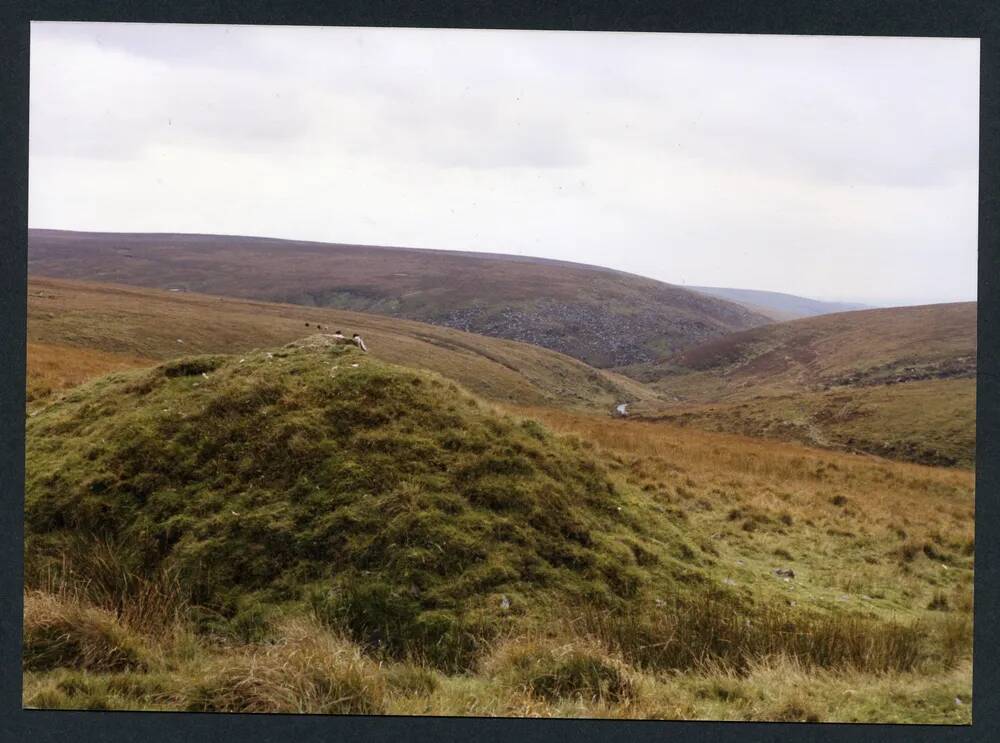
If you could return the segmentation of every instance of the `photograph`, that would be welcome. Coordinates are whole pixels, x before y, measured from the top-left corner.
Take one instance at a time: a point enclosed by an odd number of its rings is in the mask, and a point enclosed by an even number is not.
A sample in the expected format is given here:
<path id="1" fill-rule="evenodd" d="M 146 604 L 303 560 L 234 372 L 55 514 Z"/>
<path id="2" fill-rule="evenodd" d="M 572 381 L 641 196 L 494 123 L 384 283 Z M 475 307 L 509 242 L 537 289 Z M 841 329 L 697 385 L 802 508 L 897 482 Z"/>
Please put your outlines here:
<path id="1" fill-rule="evenodd" d="M 115 711 L 972 725 L 980 129 L 979 38 L 47 21 L 30 22 L 22 674 L 23 709 Z"/>

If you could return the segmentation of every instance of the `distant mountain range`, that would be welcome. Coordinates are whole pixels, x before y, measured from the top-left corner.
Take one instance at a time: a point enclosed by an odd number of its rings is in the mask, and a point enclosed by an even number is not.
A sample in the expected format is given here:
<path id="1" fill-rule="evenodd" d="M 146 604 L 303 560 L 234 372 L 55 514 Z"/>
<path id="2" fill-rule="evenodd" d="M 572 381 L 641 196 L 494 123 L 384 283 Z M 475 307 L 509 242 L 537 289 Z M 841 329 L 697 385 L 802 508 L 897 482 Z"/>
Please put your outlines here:
<path id="1" fill-rule="evenodd" d="M 766 315 L 777 321 L 781 321 L 848 311 L 871 309 L 871 306 L 858 303 L 828 302 L 784 293 L 746 289 L 693 286 L 685 286 L 685 288 L 705 294 L 737 303 L 757 313 Z"/>

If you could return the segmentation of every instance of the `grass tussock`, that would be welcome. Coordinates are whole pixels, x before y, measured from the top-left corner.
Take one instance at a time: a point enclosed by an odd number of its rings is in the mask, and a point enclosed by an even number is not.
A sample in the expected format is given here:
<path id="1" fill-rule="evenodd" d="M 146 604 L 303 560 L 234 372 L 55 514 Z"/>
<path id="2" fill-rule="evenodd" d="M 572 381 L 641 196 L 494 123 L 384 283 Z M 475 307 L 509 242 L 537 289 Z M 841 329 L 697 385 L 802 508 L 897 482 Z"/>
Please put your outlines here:
<path id="1" fill-rule="evenodd" d="M 23 668 L 30 671 L 42 671 L 60 667 L 69 667 L 88 671 L 105 672 L 145 669 L 147 665 L 146 652 L 142 640 L 117 621 L 114 615 L 104 610 L 75 601 L 32 590 L 24 596 L 23 655 Z"/>
<path id="2" fill-rule="evenodd" d="M 564 641 L 523 638 L 504 642 L 482 664 L 482 672 L 499 679 L 510 688 L 548 702 L 571 698 L 590 703 L 624 704 L 635 698 L 636 691 L 630 671 L 621 659 L 595 642 L 579 638 Z"/>
<path id="3" fill-rule="evenodd" d="M 315 625 L 302 622 L 285 626 L 281 639 L 272 644 L 247 648 L 209 663 L 202 674 L 185 693 L 184 708 L 190 711 L 314 713 L 337 714 L 377 714 L 385 711 L 386 684 L 376 664 L 362 655 L 359 649 L 348 641 L 331 635 Z"/>
<path id="4" fill-rule="evenodd" d="M 39 589 L 42 594 L 57 596 L 75 603 L 84 602 L 112 614 L 122 625 L 145 634 L 159 635 L 171 632 L 188 612 L 188 592 L 175 569 L 168 562 L 147 573 L 142 572 L 137 555 L 130 545 L 84 535 L 72 535 L 59 541 L 58 547 L 50 552 L 38 550 L 28 555 L 26 561 L 25 584 Z"/>

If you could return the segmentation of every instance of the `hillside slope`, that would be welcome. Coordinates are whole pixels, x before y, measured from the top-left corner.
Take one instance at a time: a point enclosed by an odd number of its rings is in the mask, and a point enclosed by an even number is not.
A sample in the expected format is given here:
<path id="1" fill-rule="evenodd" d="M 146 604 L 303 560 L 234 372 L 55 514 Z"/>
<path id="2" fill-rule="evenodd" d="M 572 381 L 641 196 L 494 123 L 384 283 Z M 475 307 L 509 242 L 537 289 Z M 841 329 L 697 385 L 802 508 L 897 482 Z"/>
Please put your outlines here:
<path id="1" fill-rule="evenodd" d="M 632 411 L 660 419 L 718 430 L 791 439 L 819 446 L 850 449 L 930 464 L 972 466 L 975 460 L 976 303 L 953 304 L 858 311 L 787 322 L 734 334 L 685 351 L 668 364 L 652 365 L 630 372 L 659 391 L 666 401 L 636 406 Z"/>
<path id="2" fill-rule="evenodd" d="M 842 386 L 867 386 L 921 380 L 974 376 L 976 367 L 976 303 L 949 304 L 856 311 L 780 323 L 733 334 L 689 349 L 671 359 L 670 363 L 647 367 L 641 377 L 691 399 L 727 399 L 770 391 L 819 390 Z"/>
<path id="3" fill-rule="evenodd" d="M 81 381 L 81 370 L 91 369 L 98 373 L 159 361 L 193 353 L 233 353 L 286 343 L 323 326 L 324 333 L 339 329 L 349 334 L 357 332 L 363 335 L 373 356 L 392 363 L 439 372 L 491 400 L 524 404 L 554 404 L 608 411 L 621 400 L 637 400 L 650 395 L 640 384 L 609 372 L 596 370 L 570 357 L 526 344 L 490 338 L 425 324 L 369 314 L 267 303 L 82 282 L 31 278 L 28 291 L 29 391 L 35 398 Z"/>
<path id="4" fill-rule="evenodd" d="M 30 275 L 117 283 L 376 313 L 417 320 L 485 335 L 527 342 L 564 353 L 600 368 L 656 361 L 689 346 L 730 332 L 769 323 L 770 319 L 733 303 L 647 278 L 593 266 L 519 256 L 318 243 L 234 236 L 93 233 L 29 230 L 29 270 Z"/>

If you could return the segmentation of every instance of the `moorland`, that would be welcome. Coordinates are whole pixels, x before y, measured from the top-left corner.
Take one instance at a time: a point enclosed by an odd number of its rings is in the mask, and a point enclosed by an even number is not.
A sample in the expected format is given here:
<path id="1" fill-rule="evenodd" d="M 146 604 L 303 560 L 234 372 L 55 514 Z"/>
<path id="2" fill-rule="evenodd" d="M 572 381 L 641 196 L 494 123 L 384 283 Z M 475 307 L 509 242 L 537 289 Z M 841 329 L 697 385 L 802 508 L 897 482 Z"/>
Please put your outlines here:
<path id="1" fill-rule="evenodd" d="M 468 332 L 433 317 L 344 301 L 304 302 L 289 275 L 275 279 L 276 296 L 214 283 L 221 247 L 177 252 L 175 265 L 166 247 L 112 259 L 123 244 L 95 239 L 106 264 L 33 249 L 29 280 L 24 701 L 30 707 L 356 713 L 572 716 L 966 723 L 971 720 L 971 640 L 974 566 L 975 304 L 865 310 L 779 321 L 720 298 L 666 303 L 637 354 L 599 357 L 502 332 Z M 514 259 L 510 287 L 531 285 L 522 274 L 539 271 L 533 303 L 555 279 L 550 264 Z M 609 271 L 625 306 L 649 285 Z M 337 329 L 364 336 L 370 353 L 330 340 Z M 423 283 L 422 291 L 456 308 L 464 301 Z M 481 257 L 447 257 L 472 272 Z M 702 329 L 668 335 L 688 321 Z"/>

